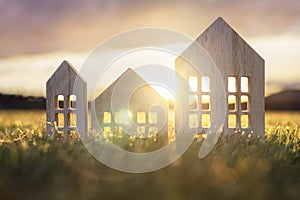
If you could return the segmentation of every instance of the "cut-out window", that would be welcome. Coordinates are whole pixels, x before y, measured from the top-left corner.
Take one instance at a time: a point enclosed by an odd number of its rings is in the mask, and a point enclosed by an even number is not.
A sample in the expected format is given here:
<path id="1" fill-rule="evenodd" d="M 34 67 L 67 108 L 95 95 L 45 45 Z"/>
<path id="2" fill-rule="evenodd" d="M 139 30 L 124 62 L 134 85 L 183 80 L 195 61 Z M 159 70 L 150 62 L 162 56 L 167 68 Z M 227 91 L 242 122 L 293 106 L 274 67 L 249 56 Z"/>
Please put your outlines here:
<path id="1" fill-rule="evenodd" d="M 137 112 L 137 123 L 140 123 L 138 124 L 142 123 L 146 123 L 146 113 L 144 112 Z"/>
<path id="2" fill-rule="evenodd" d="M 76 127 L 76 113 L 68 113 L 68 123 L 69 127 Z"/>
<path id="3" fill-rule="evenodd" d="M 236 121 L 237 119 L 235 114 L 229 114 L 228 117 L 228 128 L 236 128 L 237 124 L 236 126 Z"/>
<path id="4" fill-rule="evenodd" d="M 228 92 L 237 92 L 236 81 L 236 77 L 228 77 Z"/>
<path id="5" fill-rule="evenodd" d="M 202 110 L 205 111 L 209 111 L 210 109 L 210 95 L 202 95 Z"/>
<path id="6" fill-rule="evenodd" d="M 140 138 L 146 138 L 146 130 L 145 126 L 138 126 L 137 129 L 137 136 Z"/>
<path id="7" fill-rule="evenodd" d="M 58 128 L 63 128 L 64 126 L 64 114 L 62 113 L 56 113 L 55 116 L 55 120 L 57 124 Z"/>
<path id="8" fill-rule="evenodd" d="M 241 77 L 241 92 L 243 92 L 248 93 L 249 91 L 249 78 L 247 77 Z"/>
<path id="9" fill-rule="evenodd" d="M 196 114 L 189 114 L 189 126 L 190 128 L 194 128 L 198 127 L 198 115 Z"/>
<path id="10" fill-rule="evenodd" d="M 189 84 L 190 92 L 198 92 L 198 78 L 195 76 L 190 76 L 189 79 Z"/>
<path id="11" fill-rule="evenodd" d="M 231 111 L 236 111 L 236 96 L 234 95 L 229 95 L 228 98 L 228 110 Z"/>
<path id="12" fill-rule="evenodd" d="M 210 114 L 202 114 L 202 128 L 209 128 L 210 127 L 211 119 L 210 118 Z"/>
<path id="13" fill-rule="evenodd" d="M 148 115 L 148 122 L 153 124 L 157 123 L 158 119 L 157 121 L 157 112 L 149 112 Z"/>
<path id="14" fill-rule="evenodd" d="M 249 99 L 247 95 L 242 95 L 241 98 L 241 109 L 244 113 L 245 112 L 249 111 Z"/>
<path id="15" fill-rule="evenodd" d="M 110 123 L 111 123 L 111 113 L 109 112 L 103 112 L 103 123 L 107 123 L 105 124 Z"/>
<path id="16" fill-rule="evenodd" d="M 74 109 L 76 108 L 76 95 L 69 95 L 68 98 L 68 102 L 69 100 L 68 104 L 69 108 Z"/>
<path id="17" fill-rule="evenodd" d="M 210 92 L 210 77 L 204 76 L 202 78 L 201 86 L 202 92 Z"/>
<path id="18" fill-rule="evenodd" d="M 189 95 L 189 109 L 192 110 L 197 110 L 198 108 L 198 96 L 196 95 Z"/>
<path id="19" fill-rule="evenodd" d="M 64 107 L 64 96 L 62 95 L 56 95 L 55 98 L 55 105 L 56 109 L 63 109 Z"/>
<path id="20" fill-rule="evenodd" d="M 249 115 L 241 115 L 241 128 L 244 128 L 245 129 L 249 127 Z"/>
<path id="21" fill-rule="evenodd" d="M 148 132 L 148 137 L 151 137 L 157 134 L 157 128 L 152 126 L 150 126 Z"/>
<path id="22" fill-rule="evenodd" d="M 111 127 L 109 126 L 104 126 L 103 128 L 103 132 L 106 133 L 111 133 Z"/>
<path id="23" fill-rule="evenodd" d="M 131 122 L 130 121 L 130 112 L 128 111 L 121 111 L 119 112 L 115 112 L 114 121 L 119 124 L 123 124 Z"/>

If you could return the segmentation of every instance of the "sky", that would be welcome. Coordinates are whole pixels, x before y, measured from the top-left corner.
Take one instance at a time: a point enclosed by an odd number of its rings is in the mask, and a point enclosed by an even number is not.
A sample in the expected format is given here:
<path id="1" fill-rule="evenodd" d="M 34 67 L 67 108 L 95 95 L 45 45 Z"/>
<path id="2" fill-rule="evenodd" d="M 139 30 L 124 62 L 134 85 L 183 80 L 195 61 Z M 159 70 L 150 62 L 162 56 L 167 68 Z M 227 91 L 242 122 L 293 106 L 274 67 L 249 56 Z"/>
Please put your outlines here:
<path id="1" fill-rule="evenodd" d="M 0 0 L 0 93 L 9 93 L 40 96 L 45 94 L 45 84 L 48 79 L 63 60 L 69 60 L 78 70 L 89 54 L 98 44 L 119 33 L 134 29 L 146 27 L 155 27 L 173 30 L 195 39 L 218 17 L 223 17 L 266 61 L 266 95 L 285 89 L 300 89 L 300 58 L 299 54 L 300 44 L 300 0 L 294 0 L 201 0 L 99 0 L 25 0 Z"/>

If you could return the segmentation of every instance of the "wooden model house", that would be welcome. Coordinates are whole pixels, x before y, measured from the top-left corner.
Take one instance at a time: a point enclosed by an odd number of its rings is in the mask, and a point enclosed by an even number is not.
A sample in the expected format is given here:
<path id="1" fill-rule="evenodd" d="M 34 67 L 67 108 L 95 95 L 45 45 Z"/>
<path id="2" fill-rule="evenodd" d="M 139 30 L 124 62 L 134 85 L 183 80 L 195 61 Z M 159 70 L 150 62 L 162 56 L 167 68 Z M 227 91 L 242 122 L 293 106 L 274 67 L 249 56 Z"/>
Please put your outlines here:
<path id="1" fill-rule="evenodd" d="M 168 135 L 168 102 L 163 98 L 147 83 L 134 71 L 132 69 L 128 69 L 93 101 L 91 104 L 91 109 L 95 109 L 97 116 L 92 116 L 92 129 L 101 130 L 106 133 L 115 133 L 120 132 L 125 133 L 128 135 L 133 135 L 140 139 L 150 137 L 157 134 L 161 138 L 167 139 Z"/>
<path id="2" fill-rule="evenodd" d="M 77 132 L 80 134 L 85 133 L 87 130 L 87 87 L 86 83 L 80 76 L 74 67 L 66 61 L 64 61 L 49 79 L 46 84 L 46 99 L 47 121 L 46 133 L 49 135 L 56 132 L 61 133 L 67 135 L 72 132 Z M 75 86 L 76 81 L 76 88 Z"/>
<path id="3" fill-rule="evenodd" d="M 187 100 L 190 104 L 185 109 L 189 109 L 187 119 L 187 126 L 197 129 L 198 133 L 204 131 L 213 124 L 213 120 L 217 117 L 218 113 L 224 110 L 217 110 L 218 102 L 225 100 L 219 98 L 215 88 L 218 81 L 223 81 L 226 97 L 226 119 L 224 125 L 224 134 L 242 133 L 246 134 L 251 133 L 264 136 L 264 86 L 265 82 L 264 71 L 264 60 L 235 32 L 222 18 L 218 18 L 215 22 L 204 31 L 182 54 L 176 61 L 176 71 L 184 76 L 184 78 L 192 90 Z M 201 44 L 215 63 L 220 73 L 221 80 L 214 76 L 211 77 L 205 73 L 209 71 L 209 66 L 195 66 L 199 71 L 204 73 L 201 76 L 191 70 L 187 70 L 187 65 L 182 58 L 190 60 L 197 59 L 197 53 L 192 45 L 197 43 Z"/>

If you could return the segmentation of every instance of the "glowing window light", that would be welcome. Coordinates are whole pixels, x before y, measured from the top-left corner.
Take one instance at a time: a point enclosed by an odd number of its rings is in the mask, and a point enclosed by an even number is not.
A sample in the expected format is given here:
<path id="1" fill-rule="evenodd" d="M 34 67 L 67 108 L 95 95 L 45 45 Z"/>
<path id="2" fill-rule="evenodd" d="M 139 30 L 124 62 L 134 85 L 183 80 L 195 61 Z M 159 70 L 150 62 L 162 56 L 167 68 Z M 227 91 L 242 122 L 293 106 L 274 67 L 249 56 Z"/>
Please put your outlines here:
<path id="1" fill-rule="evenodd" d="M 245 129 L 249 128 L 249 116 L 247 115 L 241 115 L 241 128 Z"/>
<path id="2" fill-rule="evenodd" d="M 236 111 L 236 96 L 234 95 L 229 95 L 228 98 L 228 110 L 231 111 Z"/>
<path id="3" fill-rule="evenodd" d="M 210 114 L 202 114 L 202 128 L 209 128 L 211 123 Z"/>
<path id="4" fill-rule="evenodd" d="M 198 126 L 198 115 L 196 114 L 189 114 L 189 127 L 192 128 L 197 128 Z"/>
<path id="5" fill-rule="evenodd" d="M 202 92 L 210 92 L 210 77 L 204 76 L 202 77 L 201 88 Z"/>
<path id="6" fill-rule="evenodd" d="M 228 128 L 236 128 L 237 124 L 236 126 L 236 115 L 234 114 L 229 114 L 228 117 Z"/>
<path id="7" fill-rule="evenodd" d="M 202 110 L 207 111 L 211 110 L 210 109 L 210 95 L 202 95 Z"/>
<path id="8" fill-rule="evenodd" d="M 109 112 L 103 112 L 103 123 L 111 123 L 111 113 Z"/>
<path id="9" fill-rule="evenodd" d="M 189 84 L 190 92 L 198 92 L 198 78 L 195 76 L 190 76 L 189 79 Z"/>
<path id="10" fill-rule="evenodd" d="M 248 93 L 249 91 L 249 78 L 247 77 L 241 77 L 241 92 L 243 92 Z"/>
<path id="11" fill-rule="evenodd" d="M 236 85 L 236 77 L 228 77 L 228 92 L 237 92 Z"/>
<path id="12" fill-rule="evenodd" d="M 141 124 L 142 123 L 146 123 L 146 113 L 144 112 L 137 112 L 137 123 Z"/>

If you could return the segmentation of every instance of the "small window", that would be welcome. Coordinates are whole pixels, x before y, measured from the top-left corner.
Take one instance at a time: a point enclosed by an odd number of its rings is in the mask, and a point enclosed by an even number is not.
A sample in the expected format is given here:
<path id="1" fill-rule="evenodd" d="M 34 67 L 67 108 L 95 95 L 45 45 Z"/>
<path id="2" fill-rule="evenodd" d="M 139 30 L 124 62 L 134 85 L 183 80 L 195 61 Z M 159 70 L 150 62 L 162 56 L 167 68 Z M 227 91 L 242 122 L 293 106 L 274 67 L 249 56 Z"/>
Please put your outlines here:
<path id="1" fill-rule="evenodd" d="M 103 112 L 103 123 L 107 123 L 105 124 L 110 123 L 111 123 L 111 113 L 109 112 Z"/>
<path id="2" fill-rule="evenodd" d="M 237 92 L 236 81 L 236 77 L 228 77 L 228 92 Z"/>
<path id="3" fill-rule="evenodd" d="M 64 114 L 62 113 L 56 113 L 55 116 L 55 120 L 57 124 L 58 129 L 59 128 L 63 128 L 64 126 Z"/>
<path id="4" fill-rule="evenodd" d="M 129 111 L 121 111 L 119 112 L 115 112 L 114 121 L 118 124 L 123 124 L 130 123 L 130 117 L 131 115 Z"/>
<path id="5" fill-rule="evenodd" d="M 146 113 L 144 112 L 137 112 L 137 123 L 141 124 L 142 123 L 146 123 Z"/>
<path id="6" fill-rule="evenodd" d="M 249 99 L 247 95 L 242 95 L 241 98 L 241 108 L 242 112 L 248 112 L 249 110 Z"/>
<path id="7" fill-rule="evenodd" d="M 111 133 L 111 127 L 109 126 L 104 126 L 103 128 L 103 132 L 107 134 L 108 132 L 108 134 Z"/>
<path id="8" fill-rule="evenodd" d="M 157 121 L 157 112 L 149 112 L 148 115 L 148 122 L 153 124 L 157 123 L 158 119 Z"/>
<path id="9" fill-rule="evenodd" d="M 247 77 L 241 77 L 241 92 L 248 93 L 249 91 L 249 78 Z"/>
<path id="10" fill-rule="evenodd" d="M 210 127 L 211 119 L 210 118 L 210 114 L 202 114 L 202 128 L 209 128 Z"/>
<path id="11" fill-rule="evenodd" d="M 201 86 L 202 92 L 210 92 L 210 77 L 204 76 L 202 78 Z"/>
<path id="12" fill-rule="evenodd" d="M 148 137 L 152 137 L 156 135 L 157 133 L 157 128 L 153 126 L 150 126 L 148 132 Z"/>
<path id="13" fill-rule="evenodd" d="M 142 138 L 146 138 L 146 130 L 145 126 L 140 126 L 138 127 L 137 128 L 137 137 Z"/>
<path id="14" fill-rule="evenodd" d="M 68 96 L 69 104 L 68 102 L 69 108 L 74 109 L 76 108 L 76 95 L 70 95 Z"/>
<path id="15" fill-rule="evenodd" d="M 196 114 L 189 114 L 189 127 L 192 128 L 197 128 L 198 126 L 198 115 Z"/>
<path id="16" fill-rule="evenodd" d="M 245 129 L 249 128 L 249 116 L 247 115 L 241 115 L 241 128 Z"/>
<path id="17" fill-rule="evenodd" d="M 198 96 L 196 95 L 189 95 L 189 110 L 197 110 L 198 108 Z"/>
<path id="18" fill-rule="evenodd" d="M 229 114 L 228 117 L 228 128 L 236 128 L 237 124 L 236 126 L 236 121 L 237 119 L 235 114 Z"/>
<path id="19" fill-rule="evenodd" d="M 234 95 L 229 95 L 228 98 L 228 110 L 231 111 L 236 111 L 236 96 Z"/>
<path id="20" fill-rule="evenodd" d="M 55 98 L 55 105 L 56 109 L 63 109 L 64 107 L 64 96 L 62 95 L 56 95 Z"/>
<path id="21" fill-rule="evenodd" d="M 202 110 L 205 111 L 209 111 L 210 109 L 210 95 L 202 95 Z"/>
<path id="22" fill-rule="evenodd" d="M 190 76 L 189 79 L 189 84 L 190 92 L 198 92 L 198 78 L 195 76 Z"/>
<path id="23" fill-rule="evenodd" d="M 76 113 L 68 113 L 68 123 L 69 127 L 76 127 Z"/>

